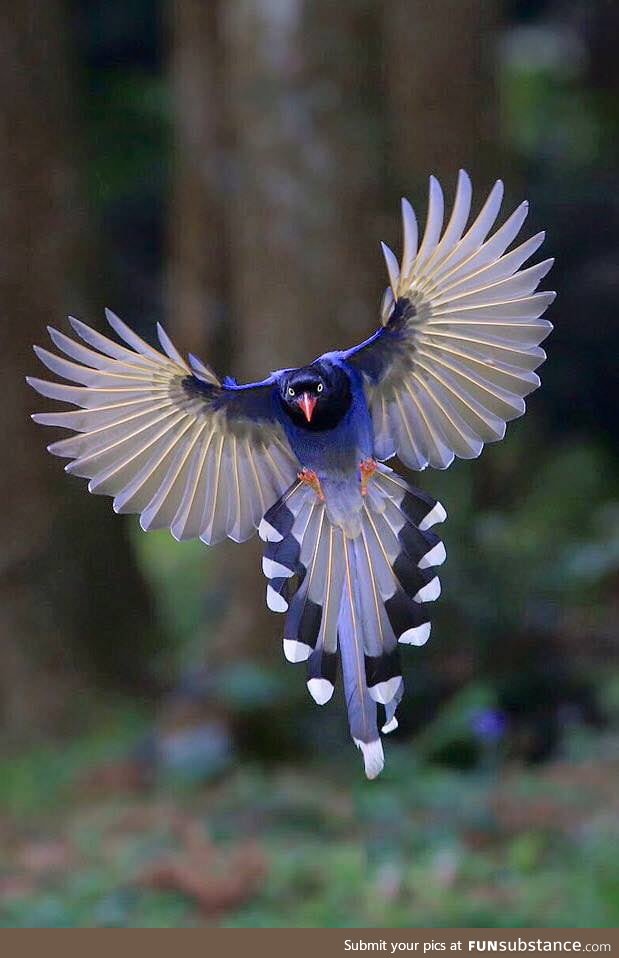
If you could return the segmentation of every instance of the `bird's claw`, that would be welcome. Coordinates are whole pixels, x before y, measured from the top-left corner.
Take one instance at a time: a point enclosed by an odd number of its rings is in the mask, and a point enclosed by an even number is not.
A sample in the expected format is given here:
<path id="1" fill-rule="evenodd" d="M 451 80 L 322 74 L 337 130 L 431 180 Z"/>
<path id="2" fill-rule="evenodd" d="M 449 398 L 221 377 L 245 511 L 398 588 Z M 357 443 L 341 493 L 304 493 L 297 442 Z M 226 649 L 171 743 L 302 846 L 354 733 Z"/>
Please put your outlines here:
<path id="1" fill-rule="evenodd" d="M 315 471 L 305 468 L 303 468 L 298 474 L 299 480 L 312 488 L 320 501 L 324 502 L 325 499 L 319 478 Z"/>
<path id="2" fill-rule="evenodd" d="M 370 457 L 360 462 L 361 484 L 361 493 L 364 497 L 367 493 L 367 489 L 369 482 L 376 470 L 378 465 L 376 460 Z"/>

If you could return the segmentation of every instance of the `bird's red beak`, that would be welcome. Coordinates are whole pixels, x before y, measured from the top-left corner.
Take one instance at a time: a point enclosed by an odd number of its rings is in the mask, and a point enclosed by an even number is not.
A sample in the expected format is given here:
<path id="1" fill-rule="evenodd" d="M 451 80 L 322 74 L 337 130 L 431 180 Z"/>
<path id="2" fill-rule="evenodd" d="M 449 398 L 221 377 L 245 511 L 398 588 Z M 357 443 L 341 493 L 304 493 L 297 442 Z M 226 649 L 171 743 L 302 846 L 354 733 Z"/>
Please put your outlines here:
<path id="1" fill-rule="evenodd" d="M 297 401 L 298 406 L 302 409 L 308 423 L 311 421 L 317 401 L 317 398 L 309 393 L 306 392 L 301 395 Z"/>

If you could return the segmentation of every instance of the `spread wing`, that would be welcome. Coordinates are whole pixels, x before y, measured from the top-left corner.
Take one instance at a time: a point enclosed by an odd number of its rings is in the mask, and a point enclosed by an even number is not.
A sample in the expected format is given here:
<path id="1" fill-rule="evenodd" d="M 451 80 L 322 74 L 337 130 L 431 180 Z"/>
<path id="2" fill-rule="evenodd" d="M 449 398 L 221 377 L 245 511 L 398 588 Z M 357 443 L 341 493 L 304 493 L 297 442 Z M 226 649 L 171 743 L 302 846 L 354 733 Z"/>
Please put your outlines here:
<path id="1" fill-rule="evenodd" d="M 409 203 L 402 200 L 404 242 L 401 264 L 383 243 L 390 284 L 383 301 L 382 326 L 369 340 L 343 354 L 349 363 L 362 372 L 374 423 L 377 456 L 383 460 L 395 454 L 411 468 L 448 467 L 455 457 L 473 458 L 479 455 L 485 443 L 502 439 L 507 422 L 525 412 L 524 397 L 541 384 L 534 370 L 546 359 L 539 345 L 553 327 L 549 321 L 540 318 L 555 296 L 555 292 L 534 292 L 552 265 L 551 259 L 520 269 L 544 241 L 541 232 L 506 253 L 521 229 L 529 206 L 523 202 L 495 233 L 489 235 L 497 217 L 503 196 L 503 184 L 498 180 L 473 224 L 465 231 L 471 205 L 471 184 L 466 172 L 460 171 L 452 215 L 442 233 L 444 203 L 440 184 L 431 177 L 428 214 L 423 238 L 418 248 L 416 219 Z"/>
<path id="2" fill-rule="evenodd" d="M 77 434 L 48 446 L 51 453 L 71 459 L 65 471 L 89 479 L 89 492 L 113 496 L 115 512 L 140 513 L 144 530 L 168 527 L 177 539 L 198 538 L 210 544 L 228 536 L 238 542 L 250 537 L 263 515 L 295 479 L 298 466 L 277 420 L 274 377 L 244 387 L 220 382 L 210 369 L 193 356 L 187 365 L 160 326 L 157 331 L 164 354 L 149 346 L 110 311 L 105 311 L 109 323 L 127 347 L 109 339 L 74 318 L 70 320 L 74 331 L 88 346 L 49 328 L 51 339 L 68 360 L 35 346 L 38 357 L 55 374 L 78 385 L 68 385 L 31 378 L 27 380 L 41 395 L 82 408 L 69 411 L 34 414 L 37 423 L 68 428 Z"/>

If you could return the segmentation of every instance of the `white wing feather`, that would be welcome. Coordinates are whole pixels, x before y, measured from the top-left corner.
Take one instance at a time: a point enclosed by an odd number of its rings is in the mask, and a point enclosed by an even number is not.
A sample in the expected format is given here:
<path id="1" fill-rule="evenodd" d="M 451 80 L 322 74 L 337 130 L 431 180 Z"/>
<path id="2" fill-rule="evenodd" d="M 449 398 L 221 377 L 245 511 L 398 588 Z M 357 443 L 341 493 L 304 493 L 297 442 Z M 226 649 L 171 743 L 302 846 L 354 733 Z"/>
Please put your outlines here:
<path id="1" fill-rule="evenodd" d="M 540 344 L 553 327 L 541 317 L 556 293 L 535 291 L 554 262 L 549 258 L 529 268 L 521 268 L 542 244 L 545 233 L 539 233 L 509 251 L 527 216 L 528 204 L 523 202 L 495 233 L 490 234 L 502 204 L 503 184 L 498 180 L 472 225 L 465 231 L 470 211 L 472 191 L 469 176 L 460 170 L 453 210 L 441 237 L 444 209 L 442 189 L 434 177 L 430 179 L 429 205 L 425 231 L 417 251 L 417 223 L 410 203 L 403 199 L 403 252 L 401 268 L 393 252 L 383 245 L 394 300 L 408 300 L 414 308 L 404 333 L 409 352 L 404 363 L 396 361 L 381 381 L 368 384 L 378 448 L 386 458 L 396 452 L 405 463 L 415 469 L 448 467 L 455 457 L 471 458 L 479 455 L 485 443 L 503 438 L 506 422 L 525 412 L 524 397 L 541 383 L 534 370 L 546 359 Z M 387 327 L 395 305 L 390 296 L 384 303 L 382 321 Z"/>
<path id="2" fill-rule="evenodd" d="M 199 381 L 193 391 L 184 384 L 192 381 L 192 372 L 160 325 L 157 330 L 164 354 L 151 347 L 109 310 L 107 321 L 127 346 L 116 343 L 77 320 L 70 320 L 74 330 L 87 346 L 49 327 L 52 342 L 68 359 L 35 346 L 36 355 L 52 372 L 77 386 L 29 378 L 29 382 L 40 394 L 81 408 L 69 411 L 34 414 L 33 419 L 40 424 L 68 428 L 77 434 L 48 446 L 51 453 L 71 460 L 65 471 L 89 479 L 89 492 L 112 496 L 115 512 L 139 513 L 143 529 L 168 528 L 177 539 L 198 538 L 212 544 L 227 535 L 238 542 L 249 537 L 258 526 L 263 515 L 295 478 L 298 466 L 279 425 L 268 419 L 251 420 L 251 406 L 246 418 L 230 419 L 208 401 L 208 389 L 216 390 L 224 399 L 228 395 L 209 368 L 190 357 Z"/>

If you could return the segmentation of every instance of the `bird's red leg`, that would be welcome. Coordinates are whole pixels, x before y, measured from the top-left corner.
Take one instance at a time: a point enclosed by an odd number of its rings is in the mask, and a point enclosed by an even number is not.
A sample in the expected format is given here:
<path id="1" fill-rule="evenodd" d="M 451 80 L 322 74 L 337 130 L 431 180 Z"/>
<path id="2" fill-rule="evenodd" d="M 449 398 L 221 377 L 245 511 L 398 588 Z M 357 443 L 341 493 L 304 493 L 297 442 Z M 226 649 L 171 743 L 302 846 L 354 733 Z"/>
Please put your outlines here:
<path id="1" fill-rule="evenodd" d="M 364 497 L 367 493 L 368 483 L 375 472 L 377 468 L 377 461 L 371 457 L 364 460 L 360 463 L 361 481 L 361 493 Z"/>
<path id="2" fill-rule="evenodd" d="M 323 492 L 319 478 L 315 471 L 305 468 L 304 468 L 297 474 L 300 481 L 310 486 L 315 492 L 320 501 L 324 501 L 325 497 Z"/>

